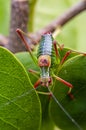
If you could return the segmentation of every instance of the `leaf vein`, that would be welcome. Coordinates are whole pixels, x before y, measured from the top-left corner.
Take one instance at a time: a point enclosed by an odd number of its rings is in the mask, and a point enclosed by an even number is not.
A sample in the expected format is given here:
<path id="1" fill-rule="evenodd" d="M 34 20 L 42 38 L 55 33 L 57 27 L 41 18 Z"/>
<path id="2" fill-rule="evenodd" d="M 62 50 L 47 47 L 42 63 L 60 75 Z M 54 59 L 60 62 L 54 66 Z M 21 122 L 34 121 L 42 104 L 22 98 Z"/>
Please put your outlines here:
<path id="1" fill-rule="evenodd" d="M 13 98 L 15 99 L 11 100 L 8 98 L 0 94 L 0 96 L 8 100 L 8 102 L 4 103 L 1 107 L 0 105 L 0 109 L 1 109 L 6 106 L 7 106 L 12 103 L 18 107 L 26 113 L 27 113 L 22 107 L 14 102 L 15 101 L 17 100 L 14 100 L 19 98 Z"/>
<path id="2" fill-rule="evenodd" d="M 0 117 L 1 120 L 7 124 L 8 124 L 13 127 L 17 129 L 18 130 L 18 128 L 11 123 L 7 121 Z"/>

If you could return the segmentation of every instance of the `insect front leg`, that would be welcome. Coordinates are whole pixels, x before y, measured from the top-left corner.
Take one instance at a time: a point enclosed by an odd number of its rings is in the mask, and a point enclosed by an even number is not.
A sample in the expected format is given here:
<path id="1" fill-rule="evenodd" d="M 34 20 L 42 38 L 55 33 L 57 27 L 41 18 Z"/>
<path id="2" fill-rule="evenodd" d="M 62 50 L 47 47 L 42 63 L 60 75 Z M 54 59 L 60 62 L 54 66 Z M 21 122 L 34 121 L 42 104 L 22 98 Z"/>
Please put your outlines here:
<path id="1" fill-rule="evenodd" d="M 41 78 L 39 78 L 34 85 L 35 90 L 41 83 Z"/>
<path id="2" fill-rule="evenodd" d="M 71 91 L 73 87 L 74 86 L 70 83 L 59 77 L 55 75 L 53 75 L 54 78 L 64 84 L 68 87 L 69 87 L 68 95 L 69 95 L 71 99 L 74 99 L 74 97 L 72 93 L 71 92 Z"/>
<path id="3" fill-rule="evenodd" d="M 41 79 L 42 78 L 39 78 L 34 85 L 34 87 L 36 90 L 38 86 L 42 84 Z M 38 94 L 41 94 L 46 95 L 50 97 L 51 97 L 51 92 L 45 92 L 37 91 Z M 47 85 L 46 87 L 48 87 Z"/>
<path id="4" fill-rule="evenodd" d="M 37 71 L 30 69 L 28 70 L 29 72 L 30 73 L 37 78 L 39 78 L 40 73 Z"/>

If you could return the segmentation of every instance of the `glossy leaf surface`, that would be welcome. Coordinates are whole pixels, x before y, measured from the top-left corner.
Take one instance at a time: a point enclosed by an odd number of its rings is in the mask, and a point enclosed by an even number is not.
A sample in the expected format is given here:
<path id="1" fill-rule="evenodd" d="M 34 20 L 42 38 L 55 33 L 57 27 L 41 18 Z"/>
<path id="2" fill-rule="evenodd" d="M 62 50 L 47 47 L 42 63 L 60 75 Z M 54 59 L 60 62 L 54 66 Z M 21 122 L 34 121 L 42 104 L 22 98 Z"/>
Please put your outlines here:
<path id="1" fill-rule="evenodd" d="M 83 130 L 85 130 L 86 128 L 86 56 L 85 56 L 79 55 L 81 56 L 76 56 L 72 58 L 71 58 L 65 62 L 63 66 L 58 75 L 58 76 L 71 83 L 74 87 L 72 90 L 72 94 L 74 95 L 74 99 L 72 99 L 67 95 L 69 88 L 65 85 L 64 85 L 58 81 L 55 82 L 54 92 L 53 92 L 56 97 L 60 103 L 69 114 L 80 126 Z M 59 128 L 65 130 L 79 130 L 76 125 L 72 122 L 72 118 L 71 121 L 67 116 L 60 108 L 57 103 L 53 100 L 52 99 L 50 106 L 50 114 L 52 119 Z"/>
<path id="2" fill-rule="evenodd" d="M 28 52 L 19 52 L 21 53 L 16 53 L 16 56 L 24 66 L 26 68 L 26 72 L 27 71 L 33 85 L 34 85 L 34 84 L 38 79 L 40 76 L 40 71 L 39 67 L 35 65 L 30 56 Z M 38 93 L 41 102 L 42 110 L 42 123 L 41 130 L 48 130 L 46 129 L 53 130 L 54 129 L 54 125 L 50 119 L 48 113 L 50 112 L 48 111 L 49 105 L 49 97 L 45 95 L 39 94 Z M 37 71 L 38 73 L 39 71 L 39 74 L 37 78 L 34 74 L 32 74 L 27 70 L 32 69 Z M 47 89 L 41 86 L 39 86 L 39 91 L 44 92 L 42 91 L 46 92 L 47 90 Z"/>
<path id="3" fill-rule="evenodd" d="M 0 48 L 0 129 L 3 130 L 35 130 L 35 128 L 38 130 L 39 130 L 40 124 L 41 113 L 40 106 L 40 102 L 38 97 L 35 91 L 32 91 L 33 88 L 27 73 L 23 66 L 12 53 L 8 51 L 8 50 L 1 47 Z"/>

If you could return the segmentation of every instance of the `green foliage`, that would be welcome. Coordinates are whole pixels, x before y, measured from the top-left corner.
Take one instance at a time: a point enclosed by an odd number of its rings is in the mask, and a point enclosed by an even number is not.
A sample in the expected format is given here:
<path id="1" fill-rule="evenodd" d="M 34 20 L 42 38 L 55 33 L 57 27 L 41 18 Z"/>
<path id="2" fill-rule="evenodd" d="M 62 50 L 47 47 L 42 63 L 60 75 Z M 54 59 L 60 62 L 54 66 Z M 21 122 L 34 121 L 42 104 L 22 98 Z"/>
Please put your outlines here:
<path id="1" fill-rule="evenodd" d="M 0 1 L 0 33 L 2 33 L 6 35 L 9 33 L 9 29 L 10 17 L 10 1 L 12 0 L 5 0 L 7 1 L 1 0 Z"/>
<path id="2" fill-rule="evenodd" d="M 67 81 L 69 81 L 75 87 L 72 89 L 72 93 L 74 96 L 74 100 L 71 100 L 70 97 L 68 97 L 67 93 L 69 89 L 69 88 L 58 81 L 55 81 L 54 79 L 54 84 L 53 88 L 54 88 L 53 92 L 56 97 L 63 106 L 67 111 L 78 123 L 83 129 L 86 129 L 86 124 L 85 126 L 86 118 L 86 107 L 85 103 L 86 87 L 85 88 L 86 80 L 86 75 L 85 77 L 86 71 L 86 57 L 84 56 L 82 56 L 72 53 L 62 67 L 58 75 Z M 75 129 L 73 130 L 78 130 L 78 129 L 67 116 L 59 107 L 58 104 L 52 99 L 51 101 L 47 96 L 43 95 L 39 95 L 41 101 L 42 109 L 42 126 L 41 130 L 48 130 L 46 129 L 53 130 L 54 128 L 54 126 L 53 121 L 60 129 L 67 130 L 71 129 L 69 130 Z M 18 59 L 22 62 L 26 69 L 26 70 L 31 69 L 39 71 L 38 67 L 35 66 L 32 61 L 31 58 L 28 53 L 24 52 L 22 53 L 17 53 L 16 55 Z M 38 78 L 34 77 L 32 74 L 28 73 L 30 77 L 33 84 L 37 81 Z M 61 59 L 69 49 L 66 48 L 62 51 L 59 50 L 60 56 L 61 54 Z M 42 91 L 44 91 L 43 87 L 39 89 Z M 57 67 L 56 72 L 57 74 L 58 69 Z M 33 64 L 30 64 L 31 63 Z"/>
<path id="3" fill-rule="evenodd" d="M 35 83 L 38 79 L 40 75 L 38 77 L 32 74 L 27 70 L 31 69 L 35 70 L 39 72 L 40 72 L 39 67 L 34 64 L 28 52 L 19 52 L 21 53 L 16 53 L 16 56 L 24 66 L 26 68 L 26 72 L 27 71 L 31 81 L 34 86 Z M 41 103 L 42 109 L 42 123 L 41 130 L 45 130 L 50 129 L 48 130 L 53 130 L 54 126 L 54 125 L 50 119 L 48 114 L 49 100 L 48 96 L 43 95 L 39 95 Z M 39 89 L 41 91 L 45 91 L 46 92 L 47 91 L 45 87 L 45 90 L 41 85 Z"/>
<path id="4" fill-rule="evenodd" d="M 16 57 L 21 61 L 19 62 L 12 53 L 1 47 L 0 50 L 0 102 L 0 120 L 1 118 L 0 124 L 0 128 L 2 128 L 2 130 L 11 130 L 15 129 L 20 128 L 20 130 L 32 129 L 33 130 L 36 128 L 40 129 L 39 128 L 40 124 L 41 110 L 39 99 L 37 94 L 32 90 L 32 86 L 38 78 L 40 76 L 36 77 L 35 77 L 30 73 L 27 74 L 26 69 L 28 72 L 28 69 L 33 69 L 39 71 L 39 68 L 34 65 L 31 58 L 28 53 L 25 52 L 16 54 Z M 86 124 L 85 126 L 86 118 L 86 107 L 85 102 L 86 88 L 85 90 L 86 78 L 85 76 L 86 72 L 86 57 L 74 54 L 72 54 L 67 60 L 63 66 L 62 67 L 58 75 L 62 78 L 69 82 L 73 84 L 74 88 L 72 89 L 72 93 L 74 96 L 74 100 L 71 100 L 67 95 L 69 88 L 58 81 L 54 81 L 53 92 L 56 97 L 62 105 L 67 111 L 78 123 L 83 129 L 86 129 Z M 57 128 L 59 125 L 59 128 L 66 130 L 70 128 L 75 130 L 77 129 L 75 125 L 72 122 L 66 115 L 59 107 L 57 103 L 53 100 L 49 100 L 49 97 L 44 95 L 39 95 L 41 103 L 42 109 L 42 121 L 41 130 L 45 130 L 49 129 L 50 130 L 54 130 L 54 126 L 57 125 Z M 65 49 L 61 52 L 59 51 L 62 57 L 69 49 Z M 42 91 L 47 91 L 46 89 L 42 88 L 39 89 Z M 57 68 L 56 72 L 56 74 L 58 70 Z M 24 68 L 25 66 L 26 70 Z"/>
<path id="5" fill-rule="evenodd" d="M 29 20 L 28 28 L 29 32 L 32 32 L 33 30 L 33 26 L 34 18 L 35 8 L 37 1 L 38 0 L 29 0 L 29 7 L 30 5 L 29 9 L 30 7 L 29 14 L 29 18 L 28 22 Z"/>
<path id="6" fill-rule="evenodd" d="M 84 130 L 86 129 L 86 97 L 86 65 L 86 56 L 76 56 L 66 61 L 58 75 L 62 78 L 71 83 L 75 87 L 72 90 L 72 94 L 74 95 L 74 99 L 72 101 L 67 95 L 67 91 L 68 93 L 69 88 L 61 83 L 62 82 L 56 81 L 54 89 L 54 94 L 61 104 L 73 118 L 83 129 Z M 51 117 L 54 121 L 56 125 L 60 128 L 64 130 L 78 130 L 78 129 L 66 115 L 59 107 L 56 103 L 56 102 L 52 100 L 50 106 L 50 113 Z"/>
<path id="7" fill-rule="evenodd" d="M 35 70 L 40 71 L 38 67 L 33 62 L 31 58 L 28 53 L 22 53 L 16 54 L 17 58 L 11 53 L 7 50 L 1 47 L 0 50 L 0 129 L 3 130 L 14 130 L 18 129 L 23 130 L 30 129 L 32 130 L 39 129 L 40 125 L 41 111 L 41 107 L 42 105 L 42 123 L 41 130 L 48 130 L 46 129 L 53 130 L 54 128 L 54 122 L 57 127 L 58 127 L 64 130 L 70 129 L 70 130 L 74 129 L 75 130 L 77 129 L 73 123 L 72 122 L 59 107 L 57 103 L 51 99 L 50 103 L 49 100 L 47 96 L 41 95 L 38 96 L 35 91 L 29 91 L 33 89 L 32 86 L 37 80 L 39 76 L 35 76 L 35 77 L 31 74 L 26 72 L 29 68 Z M 86 129 L 86 104 L 85 98 L 86 92 L 86 75 L 86 57 L 84 56 L 74 56 L 77 54 L 73 54 L 67 60 L 60 71 L 58 75 L 64 79 L 68 81 L 73 84 L 74 88 L 73 87 L 72 92 L 74 96 L 74 100 L 71 100 L 67 95 L 68 89 L 69 88 L 59 82 L 55 81 L 53 89 L 54 94 L 59 101 L 68 112 L 84 130 Z M 47 24 L 58 16 L 62 13 L 68 8 L 76 2 L 75 0 L 64 0 L 66 1 L 58 0 L 53 1 L 51 0 L 39 0 L 37 4 L 35 13 L 34 22 L 34 31 L 36 31 L 41 28 L 42 28 Z M 67 46 L 75 49 L 82 50 L 86 51 L 85 38 L 86 30 L 84 26 L 85 26 L 86 20 L 85 13 L 83 13 L 83 14 L 77 17 L 66 25 L 63 29 L 61 33 L 57 38 L 60 43 L 64 43 Z M 10 10 L 10 0 L 5 0 L 7 1 L 0 0 L 0 33 L 6 34 L 6 36 L 9 32 Z M 30 19 L 32 20 L 33 18 L 33 13 L 34 9 L 32 5 L 31 9 L 32 15 Z M 62 58 L 64 54 L 68 49 L 64 49 L 64 51 L 60 52 Z M 42 88 L 41 90 L 43 91 L 47 91 Z M 18 58 L 20 62 L 16 59 Z M 41 100 L 41 105 L 40 107 L 40 102 Z M 40 96 L 40 101 L 39 102 L 39 98 Z M 82 21 L 83 19 L 83 23 L 82 25 Z M 57 70 L 56 68 L 56 72 L 57 74 Z"/>
<path id="8" fill-rule="evenodd" d="M 30 80 L 26 71 L 23 66 L 12 53 L 5 49 L 1 47 L 0 48 L 0 129 L 3 130 L 18 130 L 16 129 L 25 130 L 35 130 L 35 128 L 38 130 L 39 130 L 40 125 L 41 115 L 40 102 L 38 97 L 35 91 L 31 91 L 33 88 Z"/>

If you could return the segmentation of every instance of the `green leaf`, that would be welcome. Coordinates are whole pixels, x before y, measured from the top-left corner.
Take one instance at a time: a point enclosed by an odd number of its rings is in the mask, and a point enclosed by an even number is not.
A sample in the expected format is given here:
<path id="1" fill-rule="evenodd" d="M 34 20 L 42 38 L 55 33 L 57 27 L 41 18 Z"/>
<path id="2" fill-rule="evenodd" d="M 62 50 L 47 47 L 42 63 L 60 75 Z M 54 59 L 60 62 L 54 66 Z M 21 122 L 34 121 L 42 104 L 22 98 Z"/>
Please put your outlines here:
<path id="1" fill-rule="evenodd" d="M 26 69 L 30 78 L 31 81 L 33 85 L 34 85 L 36 81 L 40 78 L 40 71 L 38 66 L 36 66 L 32 60 L 32 59 L 28 52 L 19 52 L 21 53 L 16 53 L 16 56 L 24 66 Z M 43 95 L 39 95 L 42 105 L 43 117 L 41 117 L 45 119 L 47 117 L 46 114 L 48 112 L 44 112 L 47 111 L 47 107 L 49 106 L 46 106 L 50 103 L 49 102 L 48 98 L 49 100 L 48 96 Z M 38 72 L 39 72 L 38 78 L 36 77 L 34 77 L 36 76 L 27 71 L 29 70 L 30 69 L 32 69 L 37 71 Z M 47 89 L 41 86 L 40 85 L 39 91 L 45 91 L 46 93 Z"/>
<path id="2" fill-rule="evenodd" d="M 16 53 L 16 56 L 24 66 L 26 69 L 31 80 L 31 81 L 33 84 L 34 86 L 34 84 L 38 79 L 40 75 L 39 74 L 38 78 L 33 75 L 27 71 L 30 69 L 32 69 L 38 71 L 40 73 L 39 67 L 35 65 L 31 57 L 28 52 L 19 52 L 21 53 Z M 50 119 L 48 112 L 49 114 L 48 110 L 49 112 L 48 106 L 49 108 L 49 97 L 44 95 L 39 95 L 41 103 L 42 109 L 42 125 L 41 130 L 42 130 L 46 129 L 45 130 L 49 129 L 53 130 L 54 126 L 54 125 Z M 61 51 L 59 48 L 60 58 L 61 59 L 62 59 L 66 52 L 70 50 L 71 49 L 65 48 Z M 70 55 L 67 59 L 67 60 L 72 57 L 76 55 L 76 53 L 72 54 L 74 53 L 70 54 Z M 39 90 L 40 91 L 47 91 L 46 87 L 45 89 L 41 86 Z"/>
<path id="3" fill-rule="evenodd" d="M 33 91 L 33 88 L 27 73 L 23 66 L 12 53 L 5 49 L 1 47 L 0 48 L 0 129 L 3 130 L 39 130 L 40 124 L 40 115 L 41 117 L 40 103 L 39 99 L 35 91 Z"/>
<path id="4" fill-rule="evenodd" d="M 34 85 L 34 83 L 39 79 L 37 77 L 29 72 L 29 69 L 31 69 L 39 72 L 40 71 L 38 66 L 36 65 L 35 64 L 32 59 L 28 52 L 18 52 L 20 53 L 16 53 L 15 55 L 24 66 L 26 70 L 27 71 L 31 81 L 33 85 Z M 35 55 L 34 54 L 34 56 L 35 56 Z"/>
<path id="5" fill-rule="evenodd" d="M 39 94 L 40 102 L 41 100 L 42 112 L 42 121 L 41 130 L 48 130 L 46 129 L 53 130 L 54 129 L 54 125 L 50 119 L 48 112 L 49 114 L 48 110 L 49 111 L 48 107 L 49 109 L 49 97 L 48 96 Z M 19 52 L 21 53 L 16 53 L 16 56 L 24 66 L 26 69 L 33 85 L 34 85 L 34 84 L 38 79 L 40 76 L 39 74 L 38 78 L 33 75 L 27 71 L 30 69 L 32 69 L 38 71 L 40 75 L 40 72 L 39 67 L 34 64 L 31 57 L 28 52 Z M 45 91 L 46 93 L 47 89 L 41 86 L 40 85 L 39 91 L 42 91 L 40 92 Z"/>
<path id="6" fill-rule="evenodd" d="M 71 58 L 65 62 L 61 70 L 58 75 L 63 79 L 71 83 L 74 87 L 72 90 L 72 94 L 74 95 L 74 99 L 71 99 L 67 94 L 67 93 L 69 89 L 66 85 L 64 85 L 58 81 L 56 81 L 54 89 L 54 94 L 57 99 L 64 108 L 72 117 L 83 129 L 84 130 L 86 129 L 86 56 L 83 56 L 79 55 L 81 56 L 76 56 L 72 58 Z M 53 99 L 50 104 L 50 115 L 53 120 L 58 127 L 64 130 L 78 130 L 77 126 L 70 120 L 64 112 L 64 111 L 61 110 L 57 103 L 56 103 Z"/>

